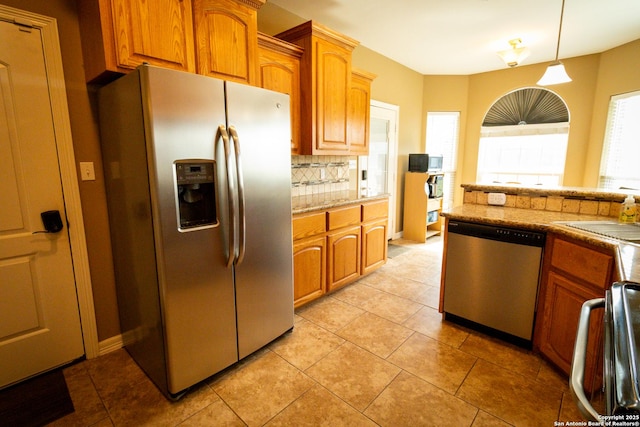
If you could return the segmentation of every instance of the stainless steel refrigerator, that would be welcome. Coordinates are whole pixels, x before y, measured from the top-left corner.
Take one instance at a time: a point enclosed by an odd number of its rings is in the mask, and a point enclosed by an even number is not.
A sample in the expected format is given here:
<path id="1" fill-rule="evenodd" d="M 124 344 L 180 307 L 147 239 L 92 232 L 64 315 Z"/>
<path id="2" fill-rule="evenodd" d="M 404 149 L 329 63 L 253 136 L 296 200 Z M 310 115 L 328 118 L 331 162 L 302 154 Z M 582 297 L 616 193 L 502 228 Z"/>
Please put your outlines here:
<path id="1" fill-rule="evenodd" d="M 144 65 L 99 90 L 99 114 L 119 312 L 123 340 L 130 355 L 169 398 L 178 398 L 191 386 L 220 371 L 264 346 L 293 327 L 293 290 L 290 173 L 290 121 L 288 96 L 263 89 L 193 74 Z"/>

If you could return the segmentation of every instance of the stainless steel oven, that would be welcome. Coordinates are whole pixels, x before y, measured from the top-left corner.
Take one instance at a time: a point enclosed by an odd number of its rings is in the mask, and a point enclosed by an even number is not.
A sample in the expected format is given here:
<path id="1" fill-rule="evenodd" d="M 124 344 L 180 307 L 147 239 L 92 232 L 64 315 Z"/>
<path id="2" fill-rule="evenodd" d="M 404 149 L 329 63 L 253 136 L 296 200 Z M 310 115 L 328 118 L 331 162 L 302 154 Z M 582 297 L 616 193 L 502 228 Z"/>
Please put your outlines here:
<path id="1" fill-rule="evenodd" d="M 570 381 L 570 387 L 581 413 L 588 420 L 597 421 L 605 425 L 619 425 L 640 426 L 640 395 L 639 374 L 640 314 L 640 284 L 631 282 L 616 282 L 606 293 L 605 298 L 592 299 L 584 303 L 580 317 L 574 350 Z M 603 311 L 598 308 L 604 308 L 604 342 L 603 391 L 605 395 L 605 414 L 600 414 L 594 409 L 583 389 L 589 325 L 591 316 Z"/>

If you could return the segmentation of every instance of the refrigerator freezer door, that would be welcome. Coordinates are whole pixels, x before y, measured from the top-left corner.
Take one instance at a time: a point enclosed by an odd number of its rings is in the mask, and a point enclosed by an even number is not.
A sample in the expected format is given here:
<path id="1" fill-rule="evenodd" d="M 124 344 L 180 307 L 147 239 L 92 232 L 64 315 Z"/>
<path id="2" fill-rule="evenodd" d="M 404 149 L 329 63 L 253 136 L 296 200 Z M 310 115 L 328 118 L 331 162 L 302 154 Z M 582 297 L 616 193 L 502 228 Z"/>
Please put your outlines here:
<path id="1" fill-rule="evenodd" d="M 243 358 L 265 345 L 293 327 L 293 277 L 292 254 L 290 149 L 291 139 L 289 105 L 289 96 L 278 93 L 235 83 L 226 82 L 227 97 L 228 129 L 235 129 L 240 152 L 241 170 L 243 176 L 244 204 L 238 211 L 244 211 L 244 233 L 239 233 L 239 246 L 238 253 L 244 255 L 235 265 L 239 357 Z"/>
<path id="2" fill-rule="evenodd" d="M 222 81 L 198 75 L 151 67 L 140 67 L 146 129 L 153 219 L 158 261 L 161 305 L 164 314 L 168 386 L 170 393 L 177 393 L 234 363 L 237 359 L 233 273 L 226 265 L 226 233 L 228 218 L 221 214 L 217 225 L 186 230 L 182 229 L 177 215 L 178 189 L 176 178 L 176 165 L 186 159 L 214 160 L 214 147 L 218 126 L 225 123 L 224 96 L 224 85 Z M 218 181 L 216 195 L 222 194 L 225 183 Z M 225 212 L 225 208 L 218 205 L 217 213 Z M 220 159 L 216 159 L 214 168 L 219 166 Z"/>

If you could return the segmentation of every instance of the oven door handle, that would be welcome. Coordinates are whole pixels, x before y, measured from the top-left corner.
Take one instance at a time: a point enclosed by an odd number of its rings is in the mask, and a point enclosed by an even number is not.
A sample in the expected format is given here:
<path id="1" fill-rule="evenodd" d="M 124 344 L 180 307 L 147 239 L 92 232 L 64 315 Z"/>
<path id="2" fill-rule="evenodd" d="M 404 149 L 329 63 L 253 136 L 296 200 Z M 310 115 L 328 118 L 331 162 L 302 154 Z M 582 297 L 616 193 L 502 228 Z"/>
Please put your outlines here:
<path id="1" fill-rule="evenodd" d="M 589 328 L 591 314 L 594 309 L 605 307 L 605 298 L 596 298 L 584 302 L 580 314 L 575 343 L 570 375 L 570 388 L 580 412 L 586 417 L 591 417 L 591 421 L 601 421 L 602 417 L 593 407 L 590 403 L 584 391 L 584 377 L 587 353 L 587 348 Z"/>

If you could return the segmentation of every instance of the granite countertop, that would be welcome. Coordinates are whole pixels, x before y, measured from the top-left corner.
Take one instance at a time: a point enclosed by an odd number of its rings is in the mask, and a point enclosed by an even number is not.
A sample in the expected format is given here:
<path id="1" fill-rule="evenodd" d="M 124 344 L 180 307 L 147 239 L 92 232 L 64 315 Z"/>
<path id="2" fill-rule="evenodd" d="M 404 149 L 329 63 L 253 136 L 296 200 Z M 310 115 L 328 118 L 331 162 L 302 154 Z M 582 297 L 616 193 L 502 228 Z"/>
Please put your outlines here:
<path id="1" fill-rule="evenodd" d="M 461 186 L 466 191 L 470 191 L 477 190 L 487 192 L 496 192 L 509 194 L 514 193 L 540 196 L 573 197 L 578 197 L 582 199 L 601 200 L 610 200 L 622 202 L 627 195 L 631 194 L 639 198 L 640 194 L 637 190 L 622 190 L 614 191 L 594 188 L 574 187 L 527 187 L 517 184 L 502 184 L 498 185 L 476 184 L 462 184 Z"/>
<path id="2" fill-rule="evenodd" d="M 579 230 L 561 223 L 568 221 L 601 221 L 607 219 L 600 216 L 560 212 L 556 212 L 485 205 L 465 204 L 441 213 L 444 217 L 461 221 L 478 222 L 487 224 L 528 229 L 546 232 L 553 232 L 583 241 L 586 243 L 612 251 L 615 255 L 619 275 L 621 280 L 640 282 L 640 245 L 609 238 L 597 234 Z"/>
<path id="3" fill-rule="evenodd" d="M 353 204 L 376 200 L 386 199 L 390 196 L 386 193 L 366 196 L 358 195 L 358 191 L 341 191 L 320 193 L 309 195 L 292 197 L 292 213 L 297 214 L 333 208 Z"/>

